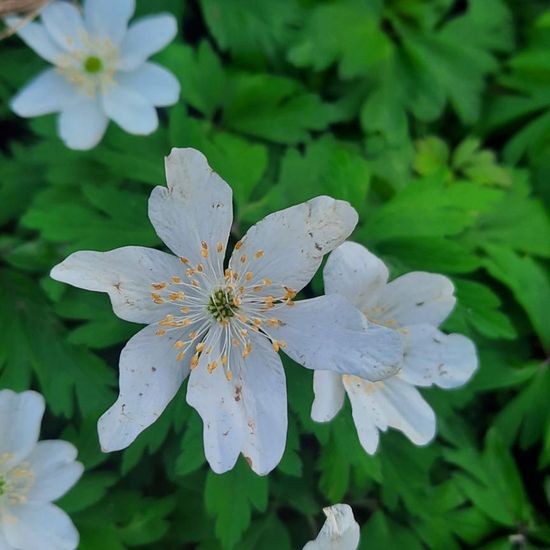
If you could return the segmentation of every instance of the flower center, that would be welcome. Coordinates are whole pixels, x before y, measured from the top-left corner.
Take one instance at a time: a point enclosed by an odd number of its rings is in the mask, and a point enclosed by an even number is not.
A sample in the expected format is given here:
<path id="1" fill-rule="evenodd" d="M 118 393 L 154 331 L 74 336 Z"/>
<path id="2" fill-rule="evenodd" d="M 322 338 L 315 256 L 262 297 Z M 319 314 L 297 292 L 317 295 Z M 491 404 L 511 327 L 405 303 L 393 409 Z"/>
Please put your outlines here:
<path id="1" fill-rule="evenodd" d="M 207 311 L 214 317 L 214 319 L 220 322 L 235 316 L 238 306 L 235 301 L 232 291 L 229 289 L 221 289 L 221 288 L 214 291 L 210 297 L 207 307 Z"/>
<path id="2" fill-rule="evenodd" d="M 100 72 L 103 68 L 103 62 L 99 57 L 95 56 L 90 56 L 85 59 L 84 64 L 84 69 L 87 73 L 94 74 Z"/>

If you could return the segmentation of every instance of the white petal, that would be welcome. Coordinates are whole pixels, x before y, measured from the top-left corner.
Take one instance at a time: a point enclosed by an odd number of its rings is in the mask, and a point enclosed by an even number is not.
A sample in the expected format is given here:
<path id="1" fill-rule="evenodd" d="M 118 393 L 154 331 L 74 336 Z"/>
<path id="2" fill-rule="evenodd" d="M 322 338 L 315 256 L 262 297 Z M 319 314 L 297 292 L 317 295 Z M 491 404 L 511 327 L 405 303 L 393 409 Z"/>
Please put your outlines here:
<path id="1" fill-rule="evenodd" d="M 26 44 L 45 60 L 54 63 L 58 57 L 64 52 L 55 42 L 49 34 L 43 24 L 34 21 L 28 22 L 23 18 L 19 17 L 11 16 L 5 18 L 6 24 L 12 28 L 18 29 L 17 34 Z"/>
<path id="2" fill-rule="evenodd" d="M 245 428 L 246 434 L 243 449 L 243 454 L 253 471 L 260 475 L 265 475 L 275 468 L 281 459 L 286 445 L 287 425 L 287 400 L 285 374 L 280 357 L 273 349 L 270 342 L 262 334 L 251 334 L 252 352 L 243 362 L 243 367 L 237 383 L 241 386 L 241 401 L 244 407 L 246 424 Z"/>
<path id="3" fill-rule="evenodd" d="M 128 133 L 139 135 L 146 135 L 151 133 L 158 127 L 158 117 L 155 109 L 151 102 L 137 92 L 120 85 L 112 85 L 102 96 L 102 103 L 106 114 Z"/>
<path id="4" fill-rule="evenodd" d="M 151 297 L 152 283 L 166 282 L 169 277 L 183 275 L 183 266 L 176 257 L 154 249 L 133 246 L 120 248 L 106 252 L 80 251 L 72 254 L 62 262 L 53 268 L 50 274 L 53 279 L 88 290 L 108 293 L 115 313 L 118 317 L 132 322 L 151 323 L 159 321 L 168 313 L 173 313 L 174 306 L 170 304 L 155 304 Z"/>
<path id="5" fill-rule="evenodd" d="M 40 431 L 40 426 L 45 407 L 44 398 L 39 393 L 32 391 L 26 391 L 19 394 L 9 390 L 0 390 L 0 456 L 5 455 L 6 459 L 0 463 L 0 473 L 8 470 L 30 454 L 37 443 Z"/>
<path id="6" fill-rule="evenodd" d="M 221 274 L 224 254 L 233 219 L 231 188 L 211 169 L 205 156 L 195 149 L 173 149 L 165 161 L 168 188 L 158 186 L 153 190 L 149 202 L 149 217 L 158 235 L 175 254 L 189 259 L 192 265 L 206 261 L 201 252 L 203 242 L 208 246 L 210 260 L 216 259 Z M 217 253 L 218 243 L 222 248 L 222 253 Z"/>
<path id="7" fill-rule="evenodd" d="M 378 443 L 378 436 L 377 429 L 385 431 L 388 426 L 400 430 L 416 445 L 425 445 L 434 437 L 436 422 L 434 413 L 415 387 L 395 376 L 380 382 L 372 383 L 353 376 L 345 376 L 343 380 L 352 406 L 353 417 L 361 444 L 369 454 L 373 454 L 376 450 Z"/>
<path id="8" fill-rule="evenodd" d="M 342 243 L 351 234 L 358 220 L 357 212 L 346 202 L 337 200 L 324 196 L 319 196 L 309 201 L 271 214 L 249 229 L 242 241 L 242 246 L 234 251 L 230 261 L 230 268 L 242 273 L 249 271 L 254 274 L 250 284 L 259 283 L 265 278 L 269 279 L 274 283 L 265 291 L 272 294 L 275 289 L 285 286 L 297 292 L 308 284 L 322 262 L 323 255 L 329 252 Z M 255 257 L 260 250 L 264 254 L 259 258 Z M 248 258 L 247 262 L 242 263 L 241 258 Z"/>
<path id="9" fill-rule="evenodd" d="M 125 70 L 133 70 L 146 61 L 152 55 L 161 50 L 171 42 L 176 35 L 177 31 L 177 22 L 173 15 L 166 13 L 153 15 L 144 17 L 132 23 L 121 45 L 121 54 L 120 69 Z"/>
<path id="10" fill-rule="evenodd" d="M 48 33 L 59 46 L 67 50 L 82 49 L 82 42 L 81 38 L 85 29 L 83 20 L 80 11 L 72 4 L 68 2 L 56 1 L 48 4 L 41 12 L 42 21 Z"/>
<path id="11" fill-rule="evenodd" d="M 228 381 L 221 363 L 212 372 L 208 372 L 208 364 L 215 360 L 219 361 L 222 347 L 221 330 L 215 326 L 209 333 L 205 341 L 205 348 L 213 347 L 212 354 L 202 353 L 197 367 L 192 370 L 189 379 L 187 393 L 187 403 L 197 410 L 203 421 L 203 434 L 205 455 L 213 471 L 217 473 L 223 473 L 233 468 L 245 442 L 245 412 L 241 402 L 241 389 L 237 390 L 238 386 L 242 384 L 238 375 L 234 374 L 233 379 Z"/>
<path id="12" fill-rule="evenodd" d="M 26 117 L 30 117 L 42 115 L 60 111 L 69 102 L 73 101 L 76 97 L 77 93 L 74 87 L 69 84 L 66 80 L 53 69 L 46 69 L 29 82 L 14 98 L 11 103 L 11 107 L 14 112 L 20 116 Z"/>
<path id="13" fill-rule="evenodd" d="M 60 135 L 67 147 L 77 150 L 87 150 L 96 146 L 102 138 L 107 127 L 108 119 L 97 99 L 93 99 L 83 95 L 80 95 L 77 100 L 67 105 L 61 112 L 58 122 L 59 131 Z"/>
<path id="14" fill-rule="evenodd" d="M 353 374 L 371 380 L 380 380 L 395 373 L 399 369 L 402 356 L 401 336 L 394 330 L 372 324 L 367 325 L 365 317 L 343 297 L 338 295 L 331 295 L 296 302 L 291 306 L 285 306 L 275 311 L 274 316 L 282 322 L 280 326 L 267 328 L 270 336 L 285 342 L 284 351 L 293 359 L 307 368 L 318 370 L 329 370 L 343 374 Z"/>
<path id="15" fill-rule="evenodd" d="M 442 275 L 422 272 L 410 272 L 388 283 L 381 291 L 378 298 L 378 305 L 383 311 L 376 313 L 376 319 L 384 321 L 392 320 L 401 326 L 426 323 L 436 326 L 443 322 L 450 313 L 455 305 L 454 286 L 448 278 Z"/>
<path id="16" fill-rule="evenodd" d="M 0 550 L 17 550 L 12 546 L 8 543 L 2 532 L 2 529 L 0 529 Z"/>
<path id="17" fill-rule="evenodd" d="M 154 106 L 166 106 L 171 105 L 177 102 L 180 91 L 180 84 L 174 75 L 166 69 L 155 63 L 147 62 L 142 65 L 136 70 L 129 72 L 122 72 L 117 75 L 118 82 L 125 88 L 130 89 L 140 94 Z"/>
<path id="18" fill-rule="evenodd" d="M 168 332 L 162 336 L 155 335 L 158 327 L 151 325 L 143 329 L 130 339 L 121 353 L 119 364 L 120 374 L 119 379 L 120 391 L 118 399 L 107 412 L 103 414 L 98 423 L 98 431 L 102 450 L 106 452 L 120 450 L 129 446 L 142 431 L 155 422 L 175 395 L 189 372 L 190 354 L 181 361 L 176 360 L 178 352 L 174 345 L 176 341 L 188 339 L 189 332 L 197 328 L 192 325 L 184 329 Z"/>
<path id="19" fill-rule="evenodd" d="M 68 515 L 56 506 L 49 504 L 29 504 L 22 506 L 12 506 L 2 516 L 5 536 L 9 543 L 19 550 L 73 550 L 78 547 L 79 535 Z"/>
<path id="20" fill-rule="evenodd" d="M 35 480 L 27 496 L 28 500 L 34 502 L 48 502 L 55 501 L 66 493 L 80 478 L 84 469 L 81 463 L 76 462 L 77 450 L 72 444 L 65 441 L 55 440 L 39 442 L 26 460 L 34 474 Z"/>
<path id="21" fill-rule="evenodd" d="M 89 31 L 95 36 L 102 37 L 106 37 L 118 44 L 122 41 L 126 33 L 129 19 L 131 18 L 135 10 L 135 0 L 86 0 L 84 4 L 84 16 L 86 25 Z"/>
<path id="22" fill-rule="evenodd" d="M 388 280 L 388 269 L 382 261 L 360 244 L 350 242 L 345 242 L 333 251 L 328 258 L 323 271 L 325 294 L 339 294 L 344 296 L 361 311 L 365 311 L 375 301 L 377 296 Z"/>
<path id="23" fill-rule="evenodd" d="M 412 384 L 419 386 L 428 386 L 434 384 L 443 388 L 452 388 L 460 386 L 466 383 L 478 367 L 478 361 L 474 343 L 464 336 L 459 334 L 446 335 L 431 325 L 413 325 L 405 329 L 403 369 L 399 373 L 400 378 Z"/>
<path id="24" fill-rule="evenodd" d="M 346 504 L 337 504 L 323 509 L 327 518 L 319 534 L 315 540 L 309 542 L 304 546 L 303 550 L 356 550 L 359 544 L 360 534 L 360 528 L 354 517 L 353 512 L 350 506 Z"/>
<path id="25" fill-rule="evenodd" d="M 315 397 L 312 406 L 311 415 L 312 419 L 318 422 L 327 422 L 332 420 L 342 407 L 344 401 L 345 393 L 341 374 L 330 371 L 315 370 L 313 378 L 313 384 Z"/>

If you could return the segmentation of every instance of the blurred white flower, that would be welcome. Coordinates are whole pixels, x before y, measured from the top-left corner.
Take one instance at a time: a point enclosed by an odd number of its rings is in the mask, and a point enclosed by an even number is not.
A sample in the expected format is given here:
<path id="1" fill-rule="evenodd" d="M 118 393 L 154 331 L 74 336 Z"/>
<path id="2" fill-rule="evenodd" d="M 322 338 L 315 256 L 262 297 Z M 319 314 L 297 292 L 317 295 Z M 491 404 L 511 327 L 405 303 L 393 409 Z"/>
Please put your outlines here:
<path id="1" fill-rule="evenodd" d="M 59 112 L 58 131 L 67 146 L 74 149 L 91 149 L 100 141 L 111 118 L 128 133 L 144 135 L 152 132 L 159 126 L 155 107 L 174 104 L 178 99 L 180 86 L 173 74 L 156 63 L 147 62 L 147 58 L 167 45 L 177 35 L 176 19 L 168 13 L 143 17 L 128 27 L 128 22 L 135 9 L 134 0 L 85 0 L 83 14 L 73 3 L 56 0 L 41 10 L 41 22 L 27 22 L 15 16 L 5 18 L 6 24 L 18 29 L 17 34 L 40 56 L 54 65 L 37 76 L 12 99 L 11 107 L 19 116 L 30 117 Z"/>
<path id="2" fill-rule="evenodd" d="M 203 418 L 205 454 L 214 472 L 231 470 L 241 451 L 255 472 L 266 475 L 280 461 L 286 441 L 287 413 L 285 376 L 278 350 L 282 349 L 293 359 L 308 368 L 319 368 L 379 380 L 395 372 L 401 359 L 401 338 L 392 330 L 376 325 L 367 328 L 363 316 L 343 297 L 335 295 L 294 302 L 294 296 L 312 279 L 325 254 L 343 242 L 357 224 L 357 213 L 348 203 L 323 196 L 272 214 L 257 224 L 235 246 L 225 270 L 224 261 L 233 218 L 231 189 L 208 165 L 205 156 L 193 149 L 174 149 L 166 161 L 167 187 L 154 188 L 149 203 L 149 217 L 158 235 L 177 256 L 142 247 L 126 247 L 107 252 L 75 252 L 50 272 L 54 279 L 90 290 L 108 292 L 116 315 L 126 320 L 149 324 L 128 342 L 120 357 L 120 397 L 99 421 L 99 435 L 104 451 L 124 449 L 148 426 L 157 419 L 190 372 L 187 400 Z"/>
<path id="3" fill-rule="evenodd" d="M 312 418 L 322 423 L 331 420 L 341 408 L 346 391 L 351 402 L 353 416 L 361 444 L 370 455 L 376 451 L 379 440 L 379 431 L 392 427 L 401 431 L 416 445 L 426 444 L 434 437 L 436 429 L 436 415 L 414 386 L 429 386 L 433 384 L 443 388 L 454 388 L 465 384 L 476 370 L 478 363 L 475 347 L 471 340 L 459 334 L 447 335 L 436 329 L 450 313 L 455 305 L 454 288 L 450 280 L 442 275 L 422 272 L 410 272 L 388 283 L 388 270 L 383 262 L 358 243 L 346 242 L 335 250 L 328 259 L 324 271 L 325 292 L 330 295 L 337 293 L 344 296 L 372 322 L 393 329 L 403 340 L 403 364 L 398 373 L 383 381 L 373 382 L 354 376 L 318 371 L 314 373 L 315 398 L 312 409 Z"/>
<path id="4" fill-rule="evenodd" d="M 71 444 L 61 440 L 38 441 L 40 426 L 45 407 L 43 396 L 33 391 L 27 391 L 19 394 L 3 389 L 0 393 L 0 550 L 73 550 L 78 546 L 79 536 L 72 522 L 65 512 L 51 503 L 61 497 L 79 480 L 84 467 L 76 461 L 77 449 Z"/>
<path id="5" fill-rule="evenodd" d="M 327 518 L 319 534 L 315 540 L 309 542 L 304 546 L 303 550 L 354 550 L 358 547 L 360 536 L 360 528 L 354 518 L 352 508 L 346 504 L 337 504 L 323 509 Z"/>

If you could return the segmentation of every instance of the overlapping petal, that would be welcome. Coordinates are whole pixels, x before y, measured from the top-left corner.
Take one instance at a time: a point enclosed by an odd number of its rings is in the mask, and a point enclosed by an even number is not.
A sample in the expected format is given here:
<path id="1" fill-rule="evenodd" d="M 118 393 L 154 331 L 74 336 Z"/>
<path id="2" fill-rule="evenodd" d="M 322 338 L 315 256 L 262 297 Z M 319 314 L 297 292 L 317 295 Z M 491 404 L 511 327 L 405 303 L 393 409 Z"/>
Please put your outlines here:
<path id="1" fill-rule="evenodd" d="M 404 351 L 403 368 L 399 375 L 401 379 L 417 386 L 429 386 L 433 384 L 443 388 L 453 388 L 465 384 L 471 377 L 477 368 L 478 362 L 475 346 L 471 340 L 461 334 L 453 334 L 447 335 L 430 325 L 413 325 L 405 329 L 404 340 Z"/>
<path id="2" fill-rule="evenodd" d="M 106 252 L 82 251 L 73 253 L 61 263 L 53 268 L 50 275 L 54 279 L 83 289 L 108 293 L 115 313 L 121 318 L 129 321 L 141 323 L 153 323 L 159 321 L 175 307 L 170 304 L 155 304 L 151 297 L 152 283 L 163 282 L 167 277 L 181 275 L 184 267 L 177 258 L 169 254 L 153 249 L 141 247 L 124 247 Z"/>
<path id="3" fill-rule="evenodd" d="M 156 334 L 158 327 L 150 324 L 132 337 L 121 352 L 119 364 L 119 397 L 109 410 L 98 421 L 98 430 L 101 446 L 104 451 L 113 451 L 125 448 L 132 443 L 139 434 L 150 425 L 155 422 L 175 395 L 189 372 L 190 357 L 186 356 L 183 360 L 178 360 L 178 353 L 174 343 L 179 340 L 186 340 L 190 332 L 196 328 L 192 325 L 174 332 L 168 332 L 161 336 Z"/>
<path id="4" fill-rule="evenodd" d="M 413 324 L 429 324 L 437 326 L 445 320 L 452 310 L 456 302 L 454 295 L 454 286 L 448 278 L 442 275 L 423 272 L 410 272 L 388 283 L 381 291 L 378 297 L 378 305 L 380 310 L 376 312 L 376 320 L 395 323 L 400 326 L 405 326 Z"/>
<path id="5" fill-rule="evenodd" d="M 149 201 L 149 217 L 158 235 L 175 254 L 189 259 L 193 266 L 215 258 L 221 275 L 223 256 L 227 245 L 233 217 L 231 188 L 210 167 L 205 156 L 195 149 L 173 149 L 166 159 L 166 173 L 168 187 L 155 187 Z M 204 258 L 203 242 L 208 249 L 208 258 Z M 222 252 L 217 252 L 220 245 Z"/>
<path id="6" fill-rule="evenodd" d="M 375 303 L 379 293 L 387 283 L 389 273 L 387 268 L 383 262 L 363 246 L 349 241 L 342 244 L 330 254 L 323 271 L 323 276 L 326 294 L 339 294 L 346 297 L 352 304 L 363 312 Z"/>
<path id="7" fill-rule="evenodd" d="M 275 340 L 282 340 L 285 344 L 284 351 L 294 360 L 307 368 L 319 370 L 329 370 L 342 374 L 351 374 L 371 380 L 379 380 L 395 374 L 399 368 L 402 357 L 402 347 L 400 335 L 393 330 L 373 324 L 368 324 L 364 316 L 343 297 L 338 295 L 330 295 L 307 300 L 303 300 L 277 310 L 274 315 L 281 321 L 280 325 L 269 329 L 269 333 Z"/>
<path id="8" fill-rule="evenodd" d="M 360 528 L 354 518 L 353 512 L 350 506 L 346 504 L 336 504 L 323 510 L 327 518 L 319 534 L 315 540 L 309 542 L 304 546 L 303 550 L 355 550 L 358 546 L 360 538 Z"/>
<path id="9" fill-rule="evenodd" d="M 352 406 L 353 417 L 361 444 L 368 453 L 372 454 L 376 451 L 378 444 L 378 430 L 385 431 L 389 426 L 403 432 L 415 445 L 425 445 L 435 436 L 436 421 L 434 412 L 422 397 L 415 387 L 395 376 L 383 381 L 374 383 L 352 376 L 344 376 L 344 384 Z"/>
<path id="10" fill-rule="evenodd" d="M 45 407 L 44 399 L 38 392 L 28 391 L 18 394 L 10 390 L 0 390 L 0 457 L 4 459 L 0 461 L 0 473 L 6 472 L 30 454 L 37 443 L 40 431 L 40 426 Z"/>
<path id="11" fill-rule="evenodd" d="M 341 374 L 331 371 L 315 370 L 313 378 L 313 384 L 315 397 L 312 406 L 311 415 L 312 419 L 318 422 L 327 422 L 333 419 L 342 407 L 345 396 L 345 391 Z"/>
<path id="12" fill-rule="evenodd" d="M 285 286 L 295 291 L 301 290 L 311 279 L 321 264 L 323 256 L 342 243 L 351 233 L 355 227 L 358 219 L 357 213 L 348 203 L 325 196 L 320 196 L 306 202 L 271 214 L 250 228 L 241 242 L 242 246 L 234 251 L 229 264 L 232 269 L 240 272 L 248 271 L 252 273 L 251 285 L 261 283 L 264 278 L 273 282 L 264 292 L 272 293 L 274 288 L 281 288 Z"/>
<path id="13" fill-rule="evenodd" d="M 60 47 L 65 50 L 79 49 L 83 48 L 82 37 L 85 26 L 80 12 L 74 4 L 67 2 L 62 2 L 58 1 L 49 3 L 41 12 L 42 21 L 48 33 L 56 43 Z"/>

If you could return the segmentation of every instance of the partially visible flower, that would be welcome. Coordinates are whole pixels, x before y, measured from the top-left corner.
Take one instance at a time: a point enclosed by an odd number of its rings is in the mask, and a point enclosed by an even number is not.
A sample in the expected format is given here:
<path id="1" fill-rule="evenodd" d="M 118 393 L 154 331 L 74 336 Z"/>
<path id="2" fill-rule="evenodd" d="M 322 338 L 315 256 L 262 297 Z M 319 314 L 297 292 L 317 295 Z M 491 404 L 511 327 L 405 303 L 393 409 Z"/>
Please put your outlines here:
<path id="1" fill-rule="evenodd" d="M 312 409 L 312 418 L 322 423 L 331 420 L 341 408 L 346 391 L 351 402 L 353 416 L 361 444 L 370 455 L 376 451 L 379 441 L 379 431 L 392 427 L 401 431 L 416 445 L 425 445 L 435 436 L 436 420 L 434 413 L 415 386 L 429 386 L 434 384 L 442 388 L 455 388 L 466 383 L 477 368 L 478 362 L 474 344 L 468 338 L 458 334 L 445 335 L 437 328 L 451 312 L 455 304 L 454 287 L 449 279 L 441 275 L 423 272 L 410 272 L 388 283 L 388 270 L 383 262 L 358 243 L 346 242 L 335 250 L 328 259 L 324 271 L 325 292 L 330 295 L 337 293 L 344 296 L 362 312 L 370 322 L 391 328 L 402 337 L 403 345 L 403 367 L 393 376 L 382 381 L 374 382 L 355 376 L 318 371 L 314 373 L 315 398 Z"/>
<path id="2" fill-rule="evenodd" d="M 327 518 L 319 534 L 315 540 L 309 542 L 304 546 L 303 550 L 354 550 L 358 547 L 360 536 L 360 529 L 358 523 L 355 521 L 352 509 L 348 504 L 337 504 L 323 509 Z"/>
<path id="3" fill-rule="evenodd" d="M 377 325 L 367 326 L 363 317 L 345 298 L 335 295 L 294 302 L 295 295 L 311 280 L 321 263 L 323 255 L 342 243 L 357 224 L 357 213 L 348 203 L 323 196 L 272 214 L 249 229 L 244 238 L 236 243 L 228 264 L 224 264 L 233 217 L 231 188 L 208 165 L 205 156 L 193 149 L 174 149 L 166 161 L 167 187 L 154 188 L 149 203 L 149 217 L 158 235 L 177 256 L 148 248 L 126 247 L 107 252 L 75 252 L 50 272 L 54 279 L 90 290 L 108 292 L 116 315 L 126 320 L 149 324 L 128 342 L 120 357 L 120 394 L 117 402 L 100 418 L 98 429 L 104 451 L 122 450 L 157 419 L 190 373 L 186 399 L 203 418 L 205 454 L 214 472 L 231 470 L 241 451 L 255 472 L 265 475 L 279 463 L 285 447 L 287 424 L 286 379 L 278 350 L 282 350 L 303 366 L 359 375 L 376 381 L 394 373 L 401 359 L 401 338 L 393 331 Z"/>
<path id="4" fill-rule="evenodd" d="M 3 389 L 0 393 L 0 550 L 73 550 L 78 546 L 79 536 L 72 522 L 66 513 L 51 503 L 61 497 L 78 481 L 83 471 L 83 465 L 76 461 L 77 450 L 71 443 L 58 440 L 38 441 L 40 426 L 45 407 L 43 396 L 33 391 L 27 391 L 19 394 Z"/>
<path id="5" fill-rule="evenodd" d="M 93 148 L 101 139 L 111 118 L 128 133 L 144 135 L 153 132 L 158 126 L 156 107 L 174 104 L 178 99 L 180 86 L 173 74 L 156 63 L 148 62 L 147 58 L 167 45 L 175 36 L 177 30 L 176 19 L 171 14 L 158 14 L 141 18 L 128 27 L 128 22 L 135 9 L 134 0 L 85 0 L 83 14 L 73 3 L 57 0 L 47 5 L 41 12 L 41 22 L 26 22 L 21 18 L 10 16 L 5 19 L 8 25 L 17 29 L 17 34 L 40 56 L 54 65 L 37 76 L 12 100 L 11 107 L 19 116 L 30 117 L 59 112 L 58 123 L 59 134 L 68 147 L 81 150 Z"/>

